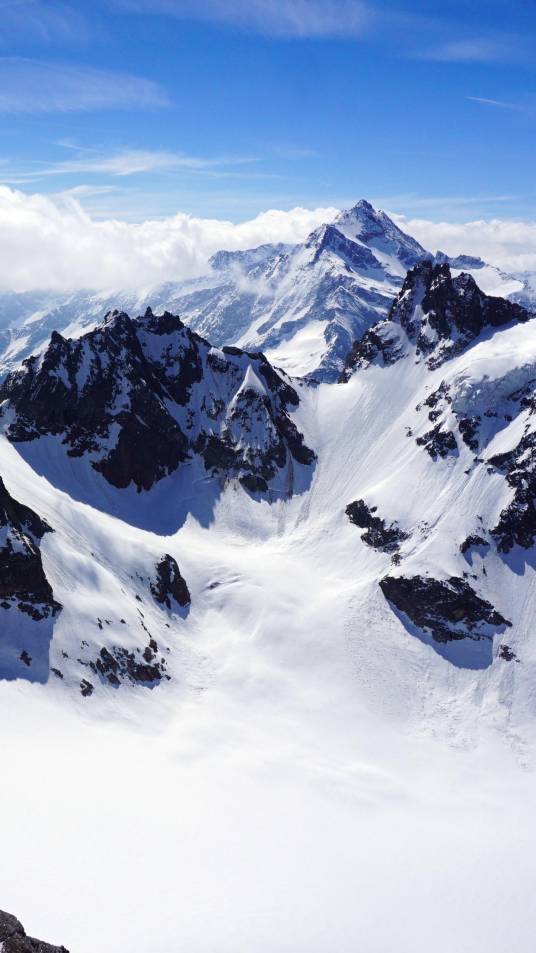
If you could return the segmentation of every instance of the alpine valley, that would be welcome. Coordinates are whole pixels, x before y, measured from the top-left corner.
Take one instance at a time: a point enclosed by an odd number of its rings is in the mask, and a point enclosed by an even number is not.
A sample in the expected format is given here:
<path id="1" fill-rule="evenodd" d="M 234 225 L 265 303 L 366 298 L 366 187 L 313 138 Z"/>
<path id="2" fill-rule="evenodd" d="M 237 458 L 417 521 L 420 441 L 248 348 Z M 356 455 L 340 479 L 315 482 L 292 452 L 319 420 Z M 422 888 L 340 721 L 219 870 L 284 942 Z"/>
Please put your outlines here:
<path id="1" fill-rule="evenodd" d="M 1 301 L 0 460 L 0 689 L 4 770 L 9 793 L 3 851 L 10 869 L 2 879 L 2 905 L 74 953 L 275 953 L 383 953 L 388 950 L 434 953 L 530 953 L 534 921 L 530 871 L 536 836 L 532 804 L 536 708 L 536 323 L 529 284 L 476 258 L 430 253 L 364 200 L 299 243 L 215 254 L 206 278 L 138 291 L 4 294 Z M 28 858 L 43 889 L 27 897 Z"/>

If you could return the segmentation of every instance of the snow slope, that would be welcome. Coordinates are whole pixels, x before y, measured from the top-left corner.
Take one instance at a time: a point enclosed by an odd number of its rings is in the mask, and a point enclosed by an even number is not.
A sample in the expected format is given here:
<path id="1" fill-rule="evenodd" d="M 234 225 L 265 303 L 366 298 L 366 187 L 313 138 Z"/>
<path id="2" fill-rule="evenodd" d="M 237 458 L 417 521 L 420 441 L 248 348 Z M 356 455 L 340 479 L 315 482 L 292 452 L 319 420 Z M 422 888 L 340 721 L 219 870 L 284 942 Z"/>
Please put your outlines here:
<path id="1" fill-rule="evenodd" d="M 83 953 L 171 953 L 182 948 L 191 953 L 339 953 L 401 951 L 409 953 L 495 953 L 532 951 L 536 922 L 531 901 L 536 827 L 533 815 L 536 644 L 532 633 L 536 594 L 533 547 L 516 544 L 506 551 L 492 532 L 517 490 L 507 477 L 532 466 L 529 454 L 511 470 L 492 460 L 517 448 L 532 431 L 531 397 L 536 379 L 536 324 L 512 311 L 512 321 L 486 326 L 431 362 L 445 338 L 421 354 L 409 332 L 396 362 L 364 361 L 352 367 L 345 383 L 314 386 L 292 381 L 300 400 L 288 413 L 317 457 L 309 483 L 287 496 L 248 493 L 234 474 L 223 480 L 186 466 L 142 493 L 115 488 L 84 459 L 76 460 L 45 435 L 27 445 L 1 437 L 1 474 L 10 493 L 53 527 L 40 542 L 44 570 L 62 610 L 55 619 L 49 662 L 63 672 L 44 685 L 0 680 L 2 749 L 10 780 L 2 793 L 6 823 L 0 869 L 3 906 L 24 918 L 28 931 Z M 446 579 L 467 577 L 467 582 L 512 625 L 441 643 L 395 610 L 379 585 L 388 574 Z M 113 683 L 88 671 L 89 647 L 123 640 L 133 654 L 147 645 L 148 629 L 167 665 L 159 685 Z M 192 594 L 188 612 L 156 605 L 150 594 L 151 573 L 162 552 L 175 558 Z M 344 510 L 361 499 L 389 525 L 396 523 L 406 536 L 395 553 L 367 544 Z M 442 456 L 418 440 L 435 427 L 453 434 L 456 447 Z M 267 385 L 253 366 L 239 387 L 262 399 Z M 460 426 L 469 409 L 479 419 L 466 444 Z M 461 544 L 477 532 L 488 546 L 460 551 Z M 4 405 L 4 423 L 13 423 L 14 409 Z M 79 688 L 86 677 L 94 684 L 89 696 Z M 418 321 L 431 320 L 420 299 Z M 68 476 L 60 490 L 56 475 L 67 468 Z M 97 495 L 88 503 L 87 480 Z M 129 503 L 117 508 L 118 493 Z"/>

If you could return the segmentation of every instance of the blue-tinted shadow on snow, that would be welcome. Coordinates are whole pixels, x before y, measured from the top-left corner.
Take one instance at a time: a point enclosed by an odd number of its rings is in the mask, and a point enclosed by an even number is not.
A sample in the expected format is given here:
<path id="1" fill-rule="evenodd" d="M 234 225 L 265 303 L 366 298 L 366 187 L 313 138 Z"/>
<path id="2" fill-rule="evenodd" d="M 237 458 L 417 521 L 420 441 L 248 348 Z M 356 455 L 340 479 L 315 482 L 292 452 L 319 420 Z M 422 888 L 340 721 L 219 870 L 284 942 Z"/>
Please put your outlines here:
<path id="1" fill-rule="evenodd" d="M 139 491 L 132 484 L 125 488 L 114 487 L 93 467 L 87 458 L 73 458 L 68 456 L 58 439 L 43 438 L 37 440 L 13 444 L 18 453 L 34 471 L 72 499 L 123 521 L 137 528 L 163 536 L 172 536 L 183 526 L 188 516 L 192 516 L 203 528 L 208 528 L 214 520 L 215 508 L 229 480 L 211 474 L 205 470 L 201 461 L 197 459 L 180 464 L 177 470 L 155 483 L 151 489 Z M 306 492 L 311 485 L 315 464 L 307 466 L 293 462 L 276 476 L 267 492 L 251 492 L 240 484 L 239 491 L 258 503 L 265 502 L 272 503 Z"/>
<path id="2" fill-rule="evenodd" d="M 49 654 L 56 617 L 52 616 L 36 621 L 13 605 L 10 609 L 0 609 L 0 679 L 10 681 L 18 679 L 24 679 L 31 682 L 44 684 L 48 681 L 50 674 Z"/>
<path id="3" fill-rule="evenodd" d="M 528 549 L 516 545 L 507 553 L 497 550 L 498 555 L 513 573 L 519 576 L 524 576 L 528 567 L 536 570 L 536 549 L 534 546 Z"/>
<path id="4" fill-rule="evenodd" d="M 477 639 L 469 637 L 458 639 L 443 643 L 436 640 L 430 632 L 417 626 L 402 612 L 389 602 L 389 606 L 408 634 L 419 639 L 423 643 L 431 648 L 446 661 L 458 668 L 473 670 L 484 670 L 492 664 L 493 659 L 493 634 L 499 634 L 505 631 L 505 625 L 495 629 L 493 633 L 482 635 Z"/>

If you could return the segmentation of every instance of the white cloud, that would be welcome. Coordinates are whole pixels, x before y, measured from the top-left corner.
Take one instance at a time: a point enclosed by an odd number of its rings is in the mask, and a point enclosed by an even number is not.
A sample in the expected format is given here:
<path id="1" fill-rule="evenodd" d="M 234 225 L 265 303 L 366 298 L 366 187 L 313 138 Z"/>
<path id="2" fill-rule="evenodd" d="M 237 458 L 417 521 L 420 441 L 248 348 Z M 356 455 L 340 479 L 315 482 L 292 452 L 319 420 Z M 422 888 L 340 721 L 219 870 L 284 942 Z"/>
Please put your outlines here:
<path id="1" fill-rule="evenodd" d="M 139 287 L 201 275 L 206 271 L 208 259 L 218 249 L 243 249 L 271 242 L 295 242 L 303 240 L 319 224 L 333 219 L 338 211 L 333 207 L 309 209 L 270 210 L 239 224 L 224 220 L 195 217 L 182 213 L 160 220 L 149 220 L 136 224 L 109 218 L 97 221 L 85 211 L 79 200 L 95 190 L 80 186 L 61 196 L 28 195 L 7 187 L 0 187 L 0 289 L 21 291 L 39 288 L 62 289 L 94 288 L 111 289 Z M 439 249 L 451 254 L 464 253 L 478 255 L 507 271 L 536 271 L 536 222 L 502 219 L 480 220 L 453 223 L 390 213 L 396 222 L 431 251 Z"/>
<path id="2" fill-rule="evenodd" d="M 367 27 L 372 15 L 367 6 L 362 0 L 199 0 L 193 5 L 190 0 L 118 0 L 118 5 L 125 10 L 172 15 L 180 18 L 203 20 L 233 25 L 258 32 L 277 36 L 298 37 L 344 36 L 361 34 Z"/>
<path id="3" fill-rule="evenodd" d="M 392 217 L 400 227 L 418 239 L 424 247 L 432 251 L 441 250 L 452 255 L 464 253 L 479 256 L 506 271 L 536 271 L 536 221 L 527 221 L 508 219 L 477 220 L 461 223 L 434 221 L 391 213 Z"/>
<path id="4" fill-rule="evenodd" d="M 33 114 L 107 109 L 160 107 L 168 103 L 167 95 L 159 85 L 149 80 L 131 75 L 89 67 L 13 57 L 0 57 L 0 114 Z"/>
<path id="5" fill-rule="evenodd" d="M 209 257 L 218 249 L 242 249 L 273 241 L 293 242 L 303 240 L 319 223 L 333 219 L 335 208 L 308 209 L 298 208 L 287 211 L 270 210 L 240 224 L 217 220 L 195 218 L 182 213 L 161 221 L 155 220 L 134 224 L 113 220 L 96 221 L 85 212 L 75 196 L 69 195 L 54 200 L 42 195 L 28 195 L 6 187 L 0 187 L 0 288 L 7 290 L 99 288 L 127 288 L 196 276 L 205 272 Z"/>

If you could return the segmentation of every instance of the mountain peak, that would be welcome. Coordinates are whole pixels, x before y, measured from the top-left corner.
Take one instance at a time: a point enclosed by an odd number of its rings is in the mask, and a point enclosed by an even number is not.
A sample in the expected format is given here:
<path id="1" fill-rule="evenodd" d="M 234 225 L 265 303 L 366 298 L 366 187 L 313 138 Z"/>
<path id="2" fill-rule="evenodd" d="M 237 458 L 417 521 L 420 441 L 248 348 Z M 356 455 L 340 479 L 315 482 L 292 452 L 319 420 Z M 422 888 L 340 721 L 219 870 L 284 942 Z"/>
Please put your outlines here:
<path id="1" fill-rule="evenodd" d="M 385 212 L 377 209 L 367 199 L 361 199 L 351 209 L 341 211 L 334 221 L 335 227 L 351 240 L 361 242 L 378 252 L 396 258 L 406 270 L 427 255 L 426 251 L 415 239 L 403 232 Z"/>
<path id="2" fill-rule="evenodd" d="M 512 323 L 528 321 L 529 314 L 523 307 L 505 299 L 486 295 L 478 286 L 472 275 L 463 271 L 454 278 L 448 263 L 423 259 L 409 271 L 402 287 L 392 306 L 388 318 L 369 329 L 355 345 L 340 379 L 347 380 L 354 367 L 367 365 L 378 360 L 385 364 L 394 363 L 412 351 L 418 360 L 423 358 L 432 370 L 460 353 L 481 335 L 484 328 L 500 328 Z"/>

